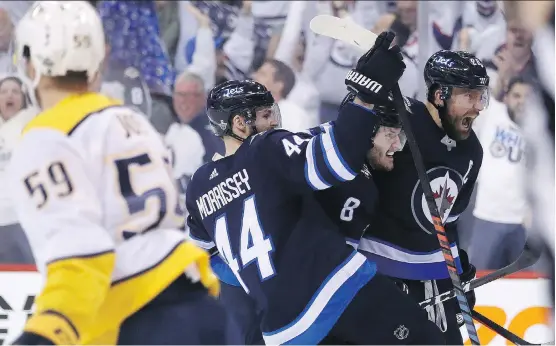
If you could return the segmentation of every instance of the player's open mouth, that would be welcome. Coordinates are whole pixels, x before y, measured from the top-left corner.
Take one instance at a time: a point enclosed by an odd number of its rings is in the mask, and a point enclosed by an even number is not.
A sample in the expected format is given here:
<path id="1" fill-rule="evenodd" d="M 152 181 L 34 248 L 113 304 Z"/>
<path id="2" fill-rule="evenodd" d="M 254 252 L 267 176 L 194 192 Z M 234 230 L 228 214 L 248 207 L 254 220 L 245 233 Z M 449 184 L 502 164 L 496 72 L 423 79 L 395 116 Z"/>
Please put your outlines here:
<path id="1" fill-rule="evenodd" d="M 393 156 L 395 152 L 390 151 L 389 150 L 386 154 L 387 157 L 392 158 L 393 158 Z"/>
<path id="2" fill-rule="evenodd" d="M 473 119 L 474 118 L 468 117 L 464 117 L 461 122 L 464 129 L 465 130 L 469 130 L 471 126 Z"/>

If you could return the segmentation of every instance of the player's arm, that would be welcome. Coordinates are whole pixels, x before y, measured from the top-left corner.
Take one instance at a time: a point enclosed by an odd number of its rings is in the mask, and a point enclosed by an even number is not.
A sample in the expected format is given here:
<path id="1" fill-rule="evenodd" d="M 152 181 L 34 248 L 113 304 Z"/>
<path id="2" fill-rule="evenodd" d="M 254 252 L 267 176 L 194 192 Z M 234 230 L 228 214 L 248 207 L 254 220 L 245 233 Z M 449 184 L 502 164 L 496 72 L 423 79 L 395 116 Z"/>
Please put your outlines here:
<path id="1" fill-rule="evenodd" d="M 355 101 L 343 104 L 335 123 L 326 125 L 323 131 L 309 139 L 284 131 L 275 131 L 266 135 L 260 150 L 259 160 L 266 162 L 270 169 L 269 173 L 278 174 L 288 182 L 308 186 L 314 190 L 322 190 L 355 178 L 365 162 L 367 152 L 372 146 L 373 137 L 380 124 L 380 118 L 372 111 L 374 103 L 388 101 L 391 94 L 390 90 L 396 85 L 405 68 L 400 50 L 397 46 L 390 47 L 394 37 L 394 33 L 382 33 L 377 39 L 374 46 L 364 55 L 359 60 L 356 67 L 346 75 L 345 83 L 350 91 L 356 95 Z"/>
<path id="2" fill-rule="evenodd" d="M 364 163 L 366 153 L 372 145 L 372 134 L 379 121 L 378 117 L 367 107 L 353 103 L 349 103 L 343 106 L 334 125 L 326 126 L 324 131 L 314 136 L 310 136 L 283 131 L 275 131 L 269 134 L 261 141 L 260 156 L 260 161 L 267 164 L 271 172 L 275 173 L 291 183 L 307 186 L 314 190 L 322 190 L 349 180 L 354 179 Z"/>
<path id="3" fill-rule="evenodd" d="M 22 335 L 16 340 L 15 344 L 48 344 L 47 341 L 56 344 L 78 344 L 82 334 L 90 328 L 111 284 L 111 277 L 115 263 L 114 242 L 102 225 L 103 220 L 99 193 L 91 181 L 85 168 L 86 164 L 78 149 L 72 146 L 64 135 L 53 132 L 29 133 L 15 152 L 11 162 L 10 183 L 18 217 L 32 246 L 38 267 L 45 278 L 44 287 L 35 300 L 36 308 L 35 313 L 25 324 Z"/>

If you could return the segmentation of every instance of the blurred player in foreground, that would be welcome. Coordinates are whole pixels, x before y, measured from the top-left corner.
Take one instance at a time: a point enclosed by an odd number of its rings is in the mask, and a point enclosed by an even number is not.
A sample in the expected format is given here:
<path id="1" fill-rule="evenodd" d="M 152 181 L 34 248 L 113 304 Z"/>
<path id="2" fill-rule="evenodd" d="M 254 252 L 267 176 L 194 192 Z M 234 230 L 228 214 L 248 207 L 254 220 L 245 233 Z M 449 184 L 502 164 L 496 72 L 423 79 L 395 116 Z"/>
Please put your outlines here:
<path id="1" fill-rule="evenodd" d="M 214 344 L 237 343 L 236 339 L 227 337 L 236 332 L 222 306 L 212 297 L 218 293 L 219 283 L 210 268 L 208 254 L 187 241 L 180 228 L 184 221 L 176 215 L 178 195 L 171 172 L 169 154 L 160 137 L 143 114 L 94 92 L 90 92 L 105 56 L 105 45 L 102 24 L 95 9 L 86 1 L 51 1 L 35 3 L 19 23 L 16 36 L 18 62 L 33 83 L 42 112 L 24 127 L 22 141 L 14 153 L 10 169 L 10 181 L 19 219 L 29 239 L 40 271 L 44 276 L 44 286 L 37 298 L 35 312 L 14 344 Z"/>

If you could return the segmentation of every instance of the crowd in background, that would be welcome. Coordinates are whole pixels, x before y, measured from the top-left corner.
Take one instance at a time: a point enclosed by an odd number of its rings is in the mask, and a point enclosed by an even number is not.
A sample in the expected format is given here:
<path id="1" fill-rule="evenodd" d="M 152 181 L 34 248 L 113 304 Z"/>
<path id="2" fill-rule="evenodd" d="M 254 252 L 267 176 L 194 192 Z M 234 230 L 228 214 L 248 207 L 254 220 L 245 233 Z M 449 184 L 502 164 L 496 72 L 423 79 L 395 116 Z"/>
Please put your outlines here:
<path id="1" fill-rule="evenodd" d="M 396 43 L 401 47 L 407 69 L 399 84 L 404 95 L 424 100 L 422 59 L 441 49 L 468 50 L 482 60 L 489 72 L 491 91 L 490 104 L 473 125 L 483 147 L 484 159 L 474 199 L 459 225 L 460 245 L 470 253 L 471 261 L 480 269 L 497 269 L 513 261 L 521 251 L 525 242 L 530 211 L 525 193 L 526 144 L 520 128 L 528 98 L 542 81 L 543 73 L 554 75 L 554 62 L 551 71 L 539 72 L 535 52 L 534 31 L 517 15 L 521 8 L 517 3 L 486 0 L 478 1 L 430 1 L 426 16 L 418 11 L 427 8 L 414 1 L 92 1 L 101 15 L 109 48 L 100 91 L 141 109 L 164 138 L 173 153 L 175 177 L 184 192 L 192 173 L 216 154 L 224 154 L 223 142 L 211 132 L 204 110 L 207 93 L 212 87 L 226 80 L 252 78 L 265 85 L 271 92 L 280 107 L 283 129 L 300 131 L 334 119 L 346 91 L 343 79 L 364 51 L 327 37 L 314 35 L 309 28 L 310 19 L 319 13 L 347 17 L 375 32 L 391 29 L 396 33 Z M 16 224 L 2 177 L 18 134 L 26 122 L 38 113 L 33 95 L 13 64 L 13 33 L 15 25 L 33 2 L 3 1 L 0 7 L 0 109 L 0 263 L 32 263 L 33 259 L 22 231 L 12 226 Z M 554 20 L 554 8 L 546 7 L 543 12 L 551 15 L 544 20 Z"/>

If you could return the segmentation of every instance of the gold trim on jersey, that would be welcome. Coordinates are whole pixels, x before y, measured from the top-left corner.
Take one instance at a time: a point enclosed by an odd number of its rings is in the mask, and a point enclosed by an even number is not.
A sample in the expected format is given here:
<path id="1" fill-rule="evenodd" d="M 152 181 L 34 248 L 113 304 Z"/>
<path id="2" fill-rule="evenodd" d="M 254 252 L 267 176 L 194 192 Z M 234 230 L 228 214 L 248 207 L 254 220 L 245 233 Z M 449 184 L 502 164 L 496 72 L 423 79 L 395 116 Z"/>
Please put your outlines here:
<path id="1" fill-rule="evenodd" d="M 94 323 L 94 311 L 98 311 L 103 304 L 111 283 L 111 277 L 115 262 L 115 253 L 111 251 L 105 251 L 100 253 L 86 256 L 65 258 L 51 262 L 46 267 L 46 280 L 44 288 L 35 300 L 36 310 L 34 315 L 27 323 L 24 329 L 48 337 L 56 331 L 52 328 L 58 328 L 64 324 L 58 321 L 58 325 L 53 323 L 37 323 L 45 318 L 44 312 L 53 311 L 65 317 L 71 326 L 76 329 L 77 334 L 73 337 L 77 338 Z M 69 339 L 72 333 L 65 333 Z"/>
<path id="2" fill-rule="evenodd" d="M 43 311 L 55 311 L 66 317 L 76 328 L 80 336 L 79 344 L 116 344 L 119 328 L 125 320 L 151 301 L 180 276 L 185 274 L 187 268 L 194 265 L 198 271 L 201 283 L 208 289 L 211 295 L 217 296 L 220 288 L 218 280 L 211 270 L 209 256 L 205 251 L 186 241 L 180 243 L 163 259 L 152 267 L 144 271 L 110 285 L 115 256 L 113 252 L 105 252 L 95 256 L 67 258 L 55 261 L 47 265 L 46 285 L 36 300 L 36 317 L 40 317 Z M 47 337 L 53 332 L 47 329 L 53 324 L 44 324 L 41 331 L 36 324 L 24 327 Z"/>
<path id="3" fill-rule="evenodd" d="M 90 330 L 82 335 L 81 343 L 86 344 L 115 344 L 118 336 L 118 329 L 124 320 L 136 312 L 152 300 L 181 275 L 184 275 L 185 269 L 192 265 L 196 265 L 200 275 L 200 280 L 213 296 L 217 296 L 219 292 L 219 282 L 210 267 L 210 260 L 207 253 L 191 243 L 185 241 L 176 246 L 170 254 L 151 269 L 120 281 L 112 286 L 107 294 Z"/>
<path id="4" fill-rule="evenodd" d="M 22 135 L 32 129 L 39 128 L 48 128 L 57 130 L 67 135 L 69 135 L 89 116 L 109 107 L 123 105 L 119 101 L 111 99 L 100 94 L 90 92 L 90 93 L 79 94 L 68 96 L 53 107 L 41 113 L 31 120 L 23 129 Z"/>

